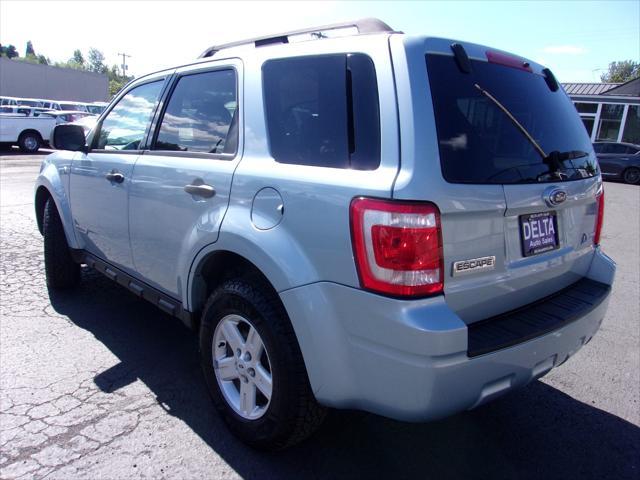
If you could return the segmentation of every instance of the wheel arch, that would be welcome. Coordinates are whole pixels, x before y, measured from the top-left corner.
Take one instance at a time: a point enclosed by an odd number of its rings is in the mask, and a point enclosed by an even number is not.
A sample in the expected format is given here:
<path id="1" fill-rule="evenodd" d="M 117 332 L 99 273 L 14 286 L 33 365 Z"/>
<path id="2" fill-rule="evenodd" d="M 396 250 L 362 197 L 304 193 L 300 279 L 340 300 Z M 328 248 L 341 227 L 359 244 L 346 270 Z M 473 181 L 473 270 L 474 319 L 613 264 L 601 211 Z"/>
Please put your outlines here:
<path id="1" fill-rule="evenodd" d="M 81 248 L 76 240 L 73 229 L 73 220 L 70 207 L 69 200 L 57 167 L 55 163 L 45 160 L 41 172 L 36 181 L 34 197 L 34 206 L 38 228 L 41 234 L 43 233 L 42 222 L 42 217 L 47 200 L 50 198 L 54 201 L 62 222 L 69 247 L 72 248 Z"/>
<path id="2" fill-rule="evenodd" d="M 276 289 L 259 267 L 250 260 L 238 253 L 227 249 L 222 249 L 211 251 L 199 259 L 192 270 L 188 299 L 188 309 L 196 314 L 196 318 L 201 311 L 209 296 L 215 289 L 219 285 L 226 280 L 235 277 L 254 277 L 271 290 L 275 297 L 279 297 Z"/>
<path id="3" fill-rule="evenodd" d="M 18 141 L 20 141 L 20 138 L 29 133 L 32 133 L 38 136 L 39 137 L 41 142 L 44 141 L 44 140 L 41 134 L 38 130 L 30 128 L 23 130 L 18 136 Z"/>

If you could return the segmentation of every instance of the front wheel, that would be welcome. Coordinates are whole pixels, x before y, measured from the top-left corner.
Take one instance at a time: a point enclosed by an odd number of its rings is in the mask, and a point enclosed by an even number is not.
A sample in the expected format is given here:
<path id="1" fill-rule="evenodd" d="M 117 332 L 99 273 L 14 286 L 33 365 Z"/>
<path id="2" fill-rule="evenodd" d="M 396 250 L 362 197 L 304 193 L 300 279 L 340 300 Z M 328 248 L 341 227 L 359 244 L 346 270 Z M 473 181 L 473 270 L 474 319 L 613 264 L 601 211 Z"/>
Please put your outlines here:
<path id="1" fill-rule="evenodd" d="M 44 257 L 45 271 L 47 287 L 53 289 L 67 289 L 75 287 L 80 282 L 80 265 L 73 261 L 66 238 L 63 225 L 58 212 L 54 201 L 50 197 L 45 204 L 43 220 L 44 248 Z"/>
<path id="2" fill-rule="evenodd" d="M 625 183 L 637 185 L 640 184 L 640 169 L 635 167 L 630 167 L 624 171 L 623 175 L 623 179 Z"/>
<path id="3" fill-rule="evenodd" d="M 276 296 L 260 279 L 250 280 L 242 278 L 224 282 L 210 297 L 203 312 L 200 336 L 201 362 L 208 388 L 217 408 L 233 433 L 252 446 L 267 450 L 275 450 L 285 448 L 301 441 L 312 433 L 321 424 L 326 412 L 316 401 L 311 390 L 298 343 L 285 311 Z"/>

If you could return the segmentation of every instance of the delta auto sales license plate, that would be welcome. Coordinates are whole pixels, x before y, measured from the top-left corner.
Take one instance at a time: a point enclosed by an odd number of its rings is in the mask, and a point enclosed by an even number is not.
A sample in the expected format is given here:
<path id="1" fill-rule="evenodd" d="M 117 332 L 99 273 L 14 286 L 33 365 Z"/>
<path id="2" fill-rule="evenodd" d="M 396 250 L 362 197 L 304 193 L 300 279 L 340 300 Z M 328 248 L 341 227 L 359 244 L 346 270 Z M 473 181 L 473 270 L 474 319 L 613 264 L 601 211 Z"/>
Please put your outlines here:
<path id="1" fill-rule="evenodd" d="M 550 211 L 524 215 L 519 217 L 523 256 L 527 257 L 559 248 L 557 218 L 555 211 Z"/>

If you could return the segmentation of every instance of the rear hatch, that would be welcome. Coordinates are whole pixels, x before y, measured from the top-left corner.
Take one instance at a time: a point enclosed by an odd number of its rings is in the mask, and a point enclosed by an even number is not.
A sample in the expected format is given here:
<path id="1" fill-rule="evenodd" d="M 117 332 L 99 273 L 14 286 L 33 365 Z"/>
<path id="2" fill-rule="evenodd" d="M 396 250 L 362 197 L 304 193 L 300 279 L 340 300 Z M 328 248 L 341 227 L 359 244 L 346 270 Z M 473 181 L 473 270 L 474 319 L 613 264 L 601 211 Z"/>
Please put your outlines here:
<path id="1" fill-rule="evenodd" d="M 431 53 L 427 41 L 426 64 L 436 130 L 441 178 L 438 183 L 427 181 L 433 188 L 426 192 L 423 199 L 435 202 L 440 208 L 444 254 L 445 297 L 448 305 L 466 322 L 470 323 L 520 307 L 545 297 L 579 280 L 588 270 L 594 249 L 593 243 L 597 209 L 597 196 L 601 183 L 597 162 L 589 139 L 572 103 L 550 72 L 539 67 L 532 67 L 522 59 L 471 45 L 469 55 L 464 47 L 452 47 L 449 41 L 444 52 L 440 41 Z"/>

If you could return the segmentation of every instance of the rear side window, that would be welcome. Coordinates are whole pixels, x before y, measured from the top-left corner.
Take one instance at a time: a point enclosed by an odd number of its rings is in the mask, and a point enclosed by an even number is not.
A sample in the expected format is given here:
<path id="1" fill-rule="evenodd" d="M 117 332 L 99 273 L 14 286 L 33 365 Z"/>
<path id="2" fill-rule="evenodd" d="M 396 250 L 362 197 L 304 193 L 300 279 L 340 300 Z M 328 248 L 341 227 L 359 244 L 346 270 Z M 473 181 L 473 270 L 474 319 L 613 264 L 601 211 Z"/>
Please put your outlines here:
<path id="1" fill-rule="evenodd" d="M 271 153 L 275 160 L 282 163 L 366 170 L 376 169 L 380 162 L 380 131 L 378 95 L 375 68 L 371 59 L 363 54 L 337 54 L 335 55 L 309 56 L 267 61 L 263 67 L 263 82 L 267 127 Z"/>
<path id="2" fill-rule="evenodd" d="M 236 152 L 238 129 L 233 127 L 237 122 L 236 73 L 230 69 L 193 74 L 180 78 L 172 94 L 162 119 L 156 141 L 153 150 L 184 151 L 206 153 L 225 153 L 232 154 Z"/>
<path id="3" fill-rule="evenodd" d="M 427 54 L 426 61 L 434 111 L 442 171 L 446 181 L 454 183 L 501 184 L 552 182 L 576 180 L 597 175 L 597 163 L 590 140 L 572 102 L 562 90 L 551 91 L 543 76 L 519 69 L 478 60 L 471 60 L 471 73 L 461 73 L 453 56 Z M 501 106 L 522 126 L 538 146 L 539 151 Z"/>

